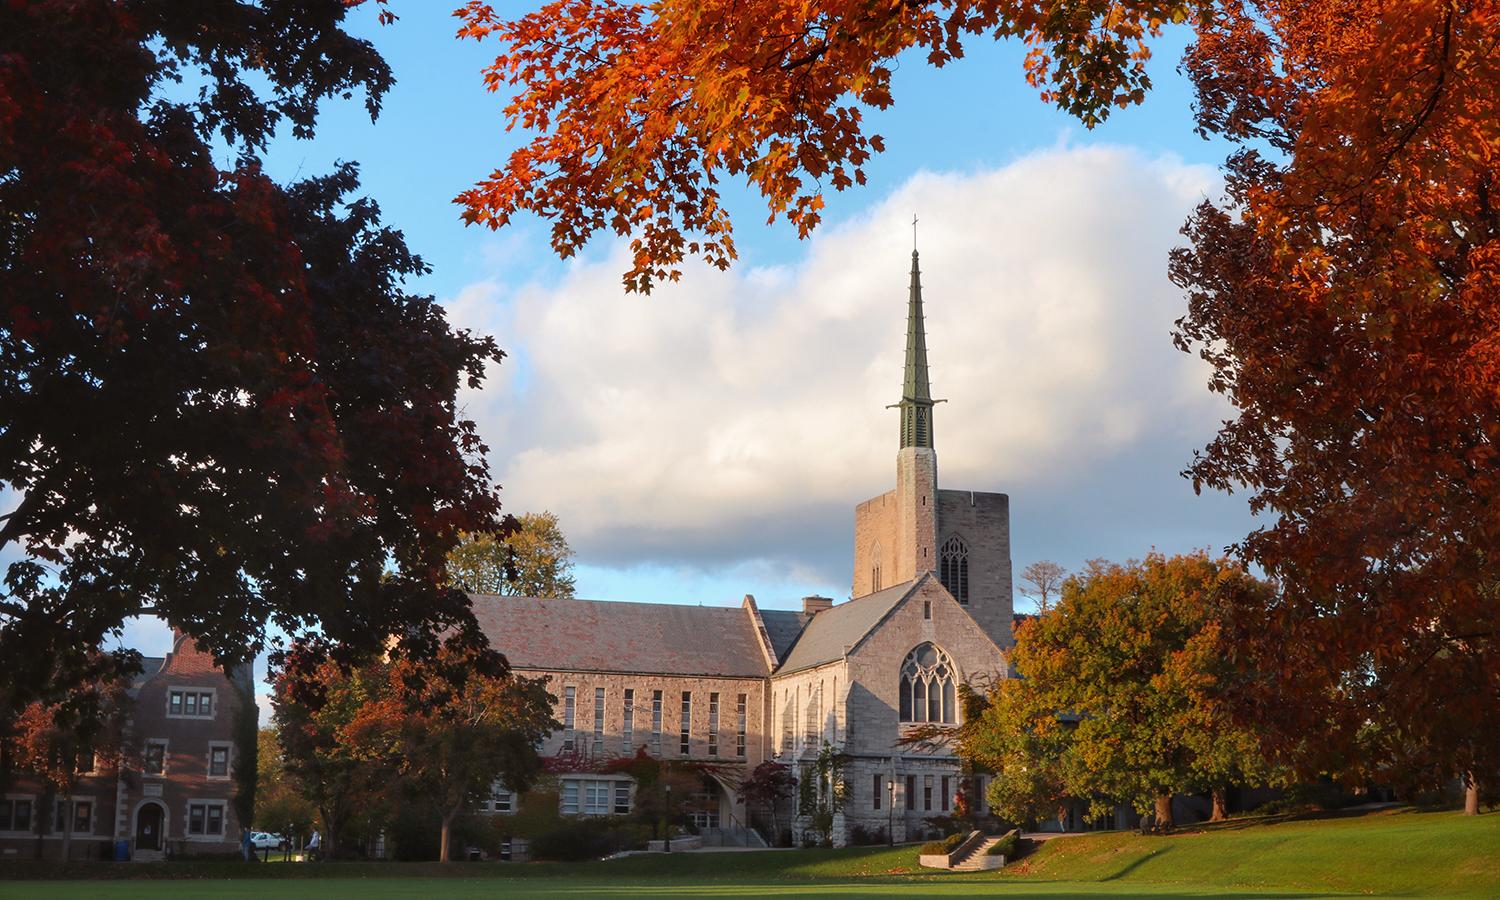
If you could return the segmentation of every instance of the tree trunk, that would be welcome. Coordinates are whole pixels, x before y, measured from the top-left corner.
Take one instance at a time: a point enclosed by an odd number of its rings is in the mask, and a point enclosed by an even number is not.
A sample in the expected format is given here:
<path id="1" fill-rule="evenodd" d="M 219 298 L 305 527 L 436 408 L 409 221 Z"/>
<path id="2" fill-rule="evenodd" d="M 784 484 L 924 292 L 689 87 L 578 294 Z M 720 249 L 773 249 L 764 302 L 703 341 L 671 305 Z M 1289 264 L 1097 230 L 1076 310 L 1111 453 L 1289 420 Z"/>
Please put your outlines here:
<path id="1" fill-rule="evenodd" d="M 1172 794 L 1164 794 L 1157 797 L 1155 804 L 1155 824 L 1157 832 L 1161 834 L 1171 834 L 1174 830 L 1174 824 L 1172 808 Z"/>
<path id="2" fill-rule="evenodd" d="M 1464 816 L 1474 816 L 1479 814 L 1479 794 L 1478 787 L 1472 772 L 1466 772 L 1464 776 L 1465 793 Z"/>
<path id="3" fill-rule="evenodd" d="M 1224 821 L 1227 817 L 1227 788 L 1223 786 L 1217 786 L 1211 790 L 1212 802 L 1212 813 L 1209 821 L 1214 822 Z"/>
<path id="4" fill-rule="evenodd" d="M 450 851 L 452 825 L 457 815 L 458 810 L 457 808 L 444 813 L 442 818 L 440 848 L 440 862 L 447 863 L 452 862 Z"/>

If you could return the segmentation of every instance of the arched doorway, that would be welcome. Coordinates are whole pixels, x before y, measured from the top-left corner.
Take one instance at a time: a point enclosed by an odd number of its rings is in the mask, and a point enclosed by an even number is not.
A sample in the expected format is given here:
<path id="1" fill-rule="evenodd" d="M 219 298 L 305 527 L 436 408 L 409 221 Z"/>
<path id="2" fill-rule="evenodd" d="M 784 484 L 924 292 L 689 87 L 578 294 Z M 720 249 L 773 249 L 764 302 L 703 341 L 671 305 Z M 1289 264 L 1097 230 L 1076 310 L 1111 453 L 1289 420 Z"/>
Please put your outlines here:
<path id="1" fill-rule="evenodd" d="M 165 810 L 160 804 L 153 802 L 144 803 L 138 810 L 135 837 L 135 846 L 137 851 L 160 851 L 164 846 L 163 842 L 165 821 Z"/>

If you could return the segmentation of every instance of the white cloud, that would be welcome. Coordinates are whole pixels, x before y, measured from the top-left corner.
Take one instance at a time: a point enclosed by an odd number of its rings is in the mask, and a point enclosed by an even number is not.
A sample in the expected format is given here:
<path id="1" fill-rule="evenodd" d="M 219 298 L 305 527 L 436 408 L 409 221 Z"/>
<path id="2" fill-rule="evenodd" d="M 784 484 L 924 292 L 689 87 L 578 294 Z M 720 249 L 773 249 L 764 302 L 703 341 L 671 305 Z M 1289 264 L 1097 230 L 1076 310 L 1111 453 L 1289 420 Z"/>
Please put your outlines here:
<path id="1" fill-rule="evenodd" d="M 1041 151 L 1000 169 L 966 174 L 921 173 L 856 219 L 823 228 L 796 267 L 714 271 L 698 265 L 647 297 L 622 292 L 623 248 L 574 264 L 555 285 L 474 285 L 448 305 L 456 324 L 493 333 L 513 356 L 467 405 L 488 441 L 508 509 L 554 509 L 584 563 L 621 567 L 644 563 L 729 570 L 750 560 L 784 573 L 815 571 L 844 582 L 853 505 L 890 487 L 895 452 L 896 414 L 884 406 L 900 398 L 912 213 L 918 216 L 933 391 L 949 401 L 937 409 L 935 431 L 943 485 L 1010 492 L 1016 512 L 1040 499 L 1044 513 L 1034 532 L 1079 542 L 1077 547 L 1030 547 L 1017 524 L 1017 565 L 1028 562 L 1024 552 L 1075 560 L 1114 553 L 1106 533 L 1129 534 L 1147 483 L 1168 485 L 1162 504 L 1190 502 L 1175 475 L 1229 411 L 1205 390 L 1202 364 L 1172 348 L 1169 331 L 1184 304 L 1165 276 L 1167 253 L 1191 208 L 1219 188 L 1212 169 L 1144 158 L 1128 148 L 1100 146 Z M 1087 528 L 1069 527 L 1062 511 L 1091 509 Z M 1135 556 L 1163 542 L 1144 534 Z"/>

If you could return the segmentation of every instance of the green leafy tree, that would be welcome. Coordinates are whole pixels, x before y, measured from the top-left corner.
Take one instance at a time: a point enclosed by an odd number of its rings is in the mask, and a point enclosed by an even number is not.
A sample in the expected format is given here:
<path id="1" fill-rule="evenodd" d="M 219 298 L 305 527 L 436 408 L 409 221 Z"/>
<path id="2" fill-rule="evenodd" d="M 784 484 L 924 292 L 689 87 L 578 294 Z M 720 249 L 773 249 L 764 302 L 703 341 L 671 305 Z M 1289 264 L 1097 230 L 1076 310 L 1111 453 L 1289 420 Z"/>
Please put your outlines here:
<path id="1" fill-rule="evenodd" d="M 1265 781 L 1273 772 L 1260 753 L 1257 734 L 1232 723 L 1221 699 L 1243 677 L 1227 662 L 1219 640 L 1224 606 L 1246 593 L 1266 593 L 1270 589 L 1230 562 L 1200 553 L 1169 558 L 1153 553 L 1143 562 L 1114 565 L 1094 560 L 1085 573 L 1067 579 L 1058 604 L 1019 629 L 1011 663 L 1025 678 L 1001 683 L 975 732 L 971 751 L 998 773 L 990 788 L 991 803 L 1012 818 L 1027 819 L 1064 797 L 1092 798 L 1095 815 L 1104 814 L 1110 801 L 1128 802 L 1144 813 L 1154 807 L 1158 828 L 1172 829 L 1171 796 L 1179 792 L 1212 791 L 1216 816 L 1224 815 L 1224 792 L 1232 783 Z"/>
<path id="2" fill-rule="evenodd" d="M 556 598 L 572 598 L 575 591 L 572 558 L 574 554 L 560 528 L 556 514 L 544 511 L 537 513 L 525 513 L 517 519 L 507 517 L 508 528 L 498 533 L 465 533 L 447 557 L 450 583 L 471 593 Z"/>

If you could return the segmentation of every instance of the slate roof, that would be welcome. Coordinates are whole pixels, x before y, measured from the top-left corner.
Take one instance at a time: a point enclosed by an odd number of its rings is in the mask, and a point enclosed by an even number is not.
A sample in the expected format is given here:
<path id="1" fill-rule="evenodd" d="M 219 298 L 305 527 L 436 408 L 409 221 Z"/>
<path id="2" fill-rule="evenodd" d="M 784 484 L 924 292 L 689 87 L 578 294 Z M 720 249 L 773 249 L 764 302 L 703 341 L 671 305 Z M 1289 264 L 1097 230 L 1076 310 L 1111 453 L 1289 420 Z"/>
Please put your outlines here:
<path id="1" fill-rule="evenodd" d="M 806 625 L 813 617 L 807 613 L 793 610 L 777 610 L 761 609 L 760 614 L 768 636 L 778 660 L 785 660 L 796 643 Z"/>
<path id="2" fill-rule="evenodd" d="M 745 609 L 567 599 L 472 595 L 473 612 L 493 647 L 503 653 L 515 668 L 681 675 L 709 677 L 765 677 L 770 674 L 750 617 Z"/>
<path id="3" fill-rule="evenodd" d="M 858 644 L 898 603 L 915 589 L 919 582 L 913 581 L 891 587 L 832 607 L 817 613 L 807 625 L 778 670 L 779 675 L 842 659 L 845 649 Z"/>

